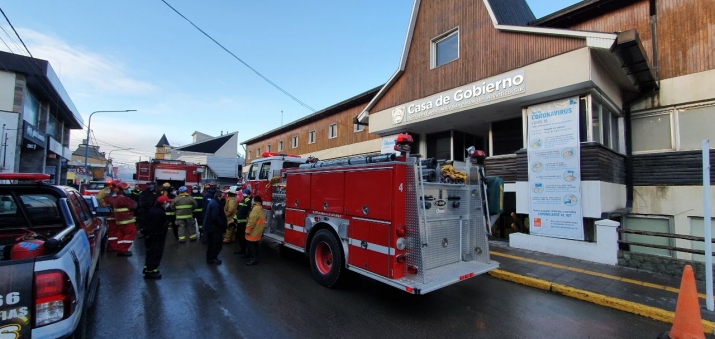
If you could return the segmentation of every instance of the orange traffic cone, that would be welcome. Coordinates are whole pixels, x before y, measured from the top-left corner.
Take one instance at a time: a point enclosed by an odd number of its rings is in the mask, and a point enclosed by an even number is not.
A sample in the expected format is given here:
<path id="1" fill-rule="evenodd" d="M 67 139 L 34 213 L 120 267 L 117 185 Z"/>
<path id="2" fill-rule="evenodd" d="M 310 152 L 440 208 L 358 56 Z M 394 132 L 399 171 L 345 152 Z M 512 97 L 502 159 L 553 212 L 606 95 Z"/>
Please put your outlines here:
<path id="1" fill-rule="evenodd" d="M 664 333 L 668 338 L 675 339 L 688 339 L 705 338 L 701 318 L 700 307 L 696 287 L 693 270 L 690 265 L 685 265 L 677 302 L 673 326 L 669 332 Z"/>

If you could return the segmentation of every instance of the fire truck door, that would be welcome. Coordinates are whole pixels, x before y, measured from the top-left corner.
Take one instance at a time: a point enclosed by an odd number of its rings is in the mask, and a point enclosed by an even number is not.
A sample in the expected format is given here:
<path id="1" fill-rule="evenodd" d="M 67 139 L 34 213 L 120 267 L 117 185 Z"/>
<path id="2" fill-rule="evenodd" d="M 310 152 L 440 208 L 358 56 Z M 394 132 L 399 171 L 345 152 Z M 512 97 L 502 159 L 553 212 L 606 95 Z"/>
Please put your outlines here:
<path id="1" fill-rule="evenodd" d="M 371 169 L 345 173 L 345 179 L 346 185 L 345 208 L 347 213 L 353 216 L 361 217 L 370 219 L 391 220 L 393 191 L 392 182 L 392 177 L 393 173 L 392 169 Z"/>
<path id="2" fill-rule="evenodd" d="M 286 218 L 285 220 L 286 222 L 284 232 L 284 242 L 303 248 L 305 248 L 305 232 L 304 230 L 306 213 L 302 210 L 299 210 L 290 208 L 286 208 L 285 213 Z"/>
<path id="3" fill-rule="evenodd" d="M 344 172 L 340 171 L 334 171 L 330 172 L 320 172 L 311 174 L 311 209 L 317 211 L 340 214 L 343 214 L 344 190 Z"/>
<path id="4" fill-rule="evenodd" d="M 388 277 L 390 257 L 390 248 L 389 244 L 390 226 L 387 222 L 371 221 L 358 218 L 354 218 L 350 223 L 348 234 L 350 239 L 349 246 L 349 255 L 348 264 Z"/>

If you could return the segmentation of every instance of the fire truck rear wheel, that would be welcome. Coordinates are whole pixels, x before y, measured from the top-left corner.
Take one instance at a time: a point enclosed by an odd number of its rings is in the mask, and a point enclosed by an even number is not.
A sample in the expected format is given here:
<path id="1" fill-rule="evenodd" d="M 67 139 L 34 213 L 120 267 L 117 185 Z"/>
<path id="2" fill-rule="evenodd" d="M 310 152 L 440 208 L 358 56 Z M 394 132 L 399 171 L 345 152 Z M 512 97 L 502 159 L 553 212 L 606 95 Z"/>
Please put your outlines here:
<path id="1" fill-rule="evenodd" d="M 337 284 L 342 272 L 344 257 L 338 241 L 334 235 L 328 230 L 324 229 L 318 231 L 312 239 L 310 249 L 310 261 L 311 269 L 314 279 L 323 286 L 332 287 Z"/>

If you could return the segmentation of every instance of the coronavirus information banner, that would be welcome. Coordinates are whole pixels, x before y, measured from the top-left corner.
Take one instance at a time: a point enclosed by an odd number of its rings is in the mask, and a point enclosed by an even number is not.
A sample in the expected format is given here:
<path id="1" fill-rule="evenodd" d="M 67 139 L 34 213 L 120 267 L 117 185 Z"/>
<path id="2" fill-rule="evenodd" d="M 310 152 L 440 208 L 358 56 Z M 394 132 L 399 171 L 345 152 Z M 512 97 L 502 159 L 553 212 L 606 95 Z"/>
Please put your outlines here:
<path id="1" fill-rule="evenodd" d="M 530 192 L 530 234 L 577 240 L 584 240 L 580 187 L 579 106 L 579 97 L 565 99 L 528 107 L 528 177 Z"/>

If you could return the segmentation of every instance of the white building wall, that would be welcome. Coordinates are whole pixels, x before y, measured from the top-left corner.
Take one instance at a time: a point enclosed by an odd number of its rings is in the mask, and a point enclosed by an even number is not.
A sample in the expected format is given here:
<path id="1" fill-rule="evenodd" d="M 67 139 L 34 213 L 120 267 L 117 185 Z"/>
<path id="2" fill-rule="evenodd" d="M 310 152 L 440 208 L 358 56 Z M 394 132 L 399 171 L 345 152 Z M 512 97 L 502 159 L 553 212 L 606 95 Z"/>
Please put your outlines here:
<path id="1" fill-rule="evenodd" d="M 16 78 L 14 73 L 0 71 L 0 111 L 12 112 L 13 110 L 14 99 Z"/>

